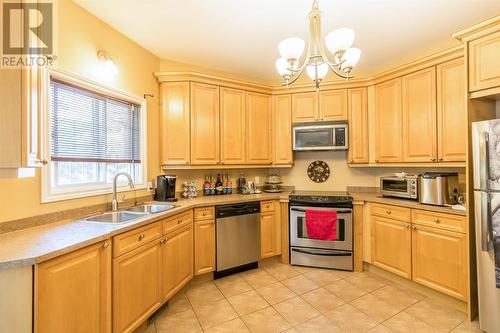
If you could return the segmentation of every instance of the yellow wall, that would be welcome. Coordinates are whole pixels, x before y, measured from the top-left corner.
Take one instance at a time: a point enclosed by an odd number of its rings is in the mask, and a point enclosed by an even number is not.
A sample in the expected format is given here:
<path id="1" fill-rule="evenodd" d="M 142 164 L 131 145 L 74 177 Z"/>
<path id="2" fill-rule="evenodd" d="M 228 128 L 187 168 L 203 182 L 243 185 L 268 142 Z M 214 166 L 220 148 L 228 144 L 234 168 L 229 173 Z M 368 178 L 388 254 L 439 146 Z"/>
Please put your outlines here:
<path id="1" fill-rule="evenodd" d="M 83 9 L 70 0 L 59 0 L 57 4 L 57 52 L 57 67 L 81 76 L 102 82 L 102 83 L 133 95 L 142 97 L 144 93 L 150 93 L 155 95 L 155 99 L 148 99 L 147 107 L 148 119 L 148 178 L 153 178 L 160 173 L 159 164 L 159 139 L 158 86 L 153 73 L 159 71 L 161 60 Z M 37 170 L 36 177 L 21 179 L 0 179 L 0 222 L 94 204 L 110 202 L 110 196 L 99 196 L 44 204 L 40 204 L 41 192 L 40 171 Z M 114 60 L 119 70 L 119 74 L 110 81 L 102 81 L 96 70 L 99 64 L 96 54 L 99 49 L 105 50 Z"/>

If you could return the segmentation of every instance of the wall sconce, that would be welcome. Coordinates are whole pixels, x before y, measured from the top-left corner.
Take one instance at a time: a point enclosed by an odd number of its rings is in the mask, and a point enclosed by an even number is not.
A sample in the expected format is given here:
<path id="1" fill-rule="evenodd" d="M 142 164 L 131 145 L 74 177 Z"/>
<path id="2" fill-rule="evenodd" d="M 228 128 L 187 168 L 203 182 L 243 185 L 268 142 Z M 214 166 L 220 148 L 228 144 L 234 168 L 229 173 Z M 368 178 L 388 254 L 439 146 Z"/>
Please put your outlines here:
<path id="1" fill-rule="evenodd" d="M 114 62 L 109 56 L 106 51 L 100 50 L 96 53 L 98 58 L 102 64 L 102 70 L 106 73 L 103 73 L 107 76 L 110 76 L 118 74 L 118 69 Z"/>

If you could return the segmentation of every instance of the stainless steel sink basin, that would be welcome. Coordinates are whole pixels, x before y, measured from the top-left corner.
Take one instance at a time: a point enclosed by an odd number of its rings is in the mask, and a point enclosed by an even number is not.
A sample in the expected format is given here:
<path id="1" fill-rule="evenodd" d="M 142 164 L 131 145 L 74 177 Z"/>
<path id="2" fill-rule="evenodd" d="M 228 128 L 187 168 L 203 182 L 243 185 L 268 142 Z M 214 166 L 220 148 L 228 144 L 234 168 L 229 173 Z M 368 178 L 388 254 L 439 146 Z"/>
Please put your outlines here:
<path id="1" fill-rule="evenodd" d="M 164 204 L 143 204 L 145 205 L 140 205 L 129 208 L 125 211 L 132 212 L 138 212 L 142 213 L 153 214 L 163 212 L 171 209 L 176 207 L 174 205 Z"/>
<path id="2" fill-rule="evenodd" d="M 145 212 L 136 212 L 118 211 L 115 212 L 107 212 L 84 219 L 84 221 L 94 222 L 107 223 L 123 223 L 128 222 L 137 219 L 149 214 Z"/>

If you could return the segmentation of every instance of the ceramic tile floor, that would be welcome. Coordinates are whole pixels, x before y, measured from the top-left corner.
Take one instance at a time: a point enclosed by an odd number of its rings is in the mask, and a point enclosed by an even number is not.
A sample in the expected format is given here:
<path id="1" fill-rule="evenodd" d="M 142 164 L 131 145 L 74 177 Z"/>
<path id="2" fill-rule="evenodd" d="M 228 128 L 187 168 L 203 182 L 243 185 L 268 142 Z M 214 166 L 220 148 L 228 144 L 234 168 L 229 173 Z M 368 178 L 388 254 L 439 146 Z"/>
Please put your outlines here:
<path id="1" fill-rule="evenodd" d="M 157 317 L 143 332 L 150 333 L 229 332 L 227 333 L 260 332 L 266 333 L 279 332 L 293 333 L 298 332 L 318 333 L 329 332 L 365 332 L 378 333 L 393 332 L 416 333 L 446 332 L 459 333 L 480 333 L 477 322 L 469 322 L 465 314 L 423 296 L 413 291 L 407 290 L 371 272 L 356 273 L 292 266 L 275 263 L 268 266 L 217 280 L 197 284 L 186 288 L 173 298 Z"/>

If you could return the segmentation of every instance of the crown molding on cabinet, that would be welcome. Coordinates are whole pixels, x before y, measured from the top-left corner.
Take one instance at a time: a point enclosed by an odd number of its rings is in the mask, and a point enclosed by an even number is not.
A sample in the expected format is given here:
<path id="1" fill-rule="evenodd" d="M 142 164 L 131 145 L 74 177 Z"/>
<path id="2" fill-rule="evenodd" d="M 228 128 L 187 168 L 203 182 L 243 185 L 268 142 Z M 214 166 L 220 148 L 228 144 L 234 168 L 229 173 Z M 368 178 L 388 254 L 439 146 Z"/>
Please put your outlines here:
<path id="1" fill-rule="evenodd" d="M 460 31 L 453 34 L 452 37 L 464 42 L 466 42 L 477 38 L 483 36 L 493 33 L 500 30 L 500 15 L 491 18 L 487 20 L 473 26 Z"/>

